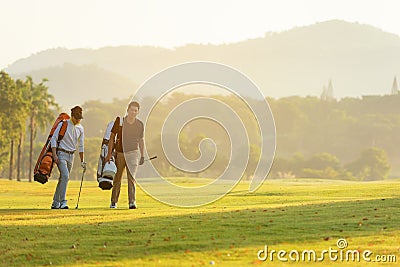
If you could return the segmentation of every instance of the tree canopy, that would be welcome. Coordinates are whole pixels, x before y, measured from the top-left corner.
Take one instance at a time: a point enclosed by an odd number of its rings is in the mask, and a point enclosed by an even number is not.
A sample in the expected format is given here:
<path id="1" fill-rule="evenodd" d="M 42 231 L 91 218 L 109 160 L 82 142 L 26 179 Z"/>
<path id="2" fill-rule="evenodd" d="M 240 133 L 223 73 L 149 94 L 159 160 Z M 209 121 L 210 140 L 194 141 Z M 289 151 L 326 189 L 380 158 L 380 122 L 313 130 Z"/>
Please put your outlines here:
<path id="1" fill-rule="evenodd" d="M 267 98 L 275 119 L 277 147 L 270 177 L 308 177 L 363 180 L 385 179 L 400 174 L 400 156 L 396 144 L 400 144 L 400 95 L 366 96 L 360 98 L 346 98 L 339 100 L 325 100 L 315 97 L 302 97 L 294 96 L 277 99 Z M 15 81 L 3 70 L 0 74 L 0 177 L 7 177 L 13 168 L 6 168 L 15 162 L 12 153 L 18 144 L 22 152 L 20 160 L 23 176 L 27 178 L 30 164 L 29 149 L 23 142 L 25 136 L 31 136 L 33 161 L 38 154 L 51 126 L 59 111 L 54 98 L 48 92 L 45 79 L 36 85 L 29 76 L 25 81 L 19 80 Z M 95 178 L 100 145 L 106 125 L 116 117 L 124 115 L 129 99 L 114 98 L 112 102 L 88 101 L 83 104 L 84 116 L 82 123 L 85 128 L 85 154 L 89 167 L 87 177 Z M 219 175 L 223 171 L 229 160 L 231 146 L 228 135 L 221 126 L 209 120 L 194 120 L 182 128 L 179 137 L 179 142 L 183 155 L 192 161 L 199 157 L 198 144 L 205 138 L 213 138 L 219 152 L 211 168 L 199 176 Z M 181 93 L 173 93 L 165 100 L 158 102 L 147 122 L 145 140 L 150 155 L 157 154 L 159 158 L 153 162 L 163 175 L 177 175 L 176 169 L 172 168 L 164 156 L 161 141 L 161 131 L 165 118 L 176 106 L 194 96 Z M 249 137 L 250 148 L 248 168 L 245 175 L 250 178 L 260 156 L 260 132 L 253 114 L 239 97 L 216 95 L 212 97 L 225 103 L 235 110 L 245 126 Z M 77 172 L 72 178 L 80 176 Z"/>

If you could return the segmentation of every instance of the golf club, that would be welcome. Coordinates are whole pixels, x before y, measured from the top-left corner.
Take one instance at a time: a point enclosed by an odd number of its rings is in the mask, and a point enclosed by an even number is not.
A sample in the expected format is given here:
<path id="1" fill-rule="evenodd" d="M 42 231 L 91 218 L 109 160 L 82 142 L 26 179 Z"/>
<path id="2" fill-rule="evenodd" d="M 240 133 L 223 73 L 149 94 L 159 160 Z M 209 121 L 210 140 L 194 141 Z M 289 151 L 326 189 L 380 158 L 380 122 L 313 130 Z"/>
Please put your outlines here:
<path id="1" fill-rule="evenodd" d="M 78 209 L 78 208 L 80 197 L 82 186 L 84 176 L 86 169 L 85 167 L 83 170 L 81 181 L 79 193 L 76 207 L 74 208 L 77 209 Z"/>
<path id="2" fill-rule="evenodd" d="M 145 161 L 149 161 L 157 158 L 157 156 L 152 156 L 154 157 L 151 157 L 147 159 L 143 160 Z"/>

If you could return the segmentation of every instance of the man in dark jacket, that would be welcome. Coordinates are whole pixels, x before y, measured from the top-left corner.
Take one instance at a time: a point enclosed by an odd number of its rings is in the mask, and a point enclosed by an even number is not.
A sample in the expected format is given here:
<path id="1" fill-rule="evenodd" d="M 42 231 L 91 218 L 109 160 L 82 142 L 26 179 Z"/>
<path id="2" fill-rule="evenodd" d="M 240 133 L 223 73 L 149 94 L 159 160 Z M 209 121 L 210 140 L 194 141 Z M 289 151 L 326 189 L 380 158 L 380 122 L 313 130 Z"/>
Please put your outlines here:
<path id="1" fill-rule="evenodd" d="M 105 160 L 106 162 L 110 161 L 114 145 L 115 138 L 116 138 L 115 157 L 117 172 L 114 178 L 112 191 L 110 208 L 116 208 L 120 192 L 122 176 L 124 169 L 128 166 L 127 171 L 128 187 L 129 209 L 137 209 L 136 200 L 136 182 L 135 178 L 138 165 L 142 165 L 144 162 L 143 152 L 144 148 L 144 127 L 143 122 L 136 118 L 139 112 L 140 106 L 139 102 L 133 101 L 128 105 L 127 114 L 123 119 L 122 126 L 114 123 L 111 133 L 110 140 L 108 146 L 108 154 Z"/>

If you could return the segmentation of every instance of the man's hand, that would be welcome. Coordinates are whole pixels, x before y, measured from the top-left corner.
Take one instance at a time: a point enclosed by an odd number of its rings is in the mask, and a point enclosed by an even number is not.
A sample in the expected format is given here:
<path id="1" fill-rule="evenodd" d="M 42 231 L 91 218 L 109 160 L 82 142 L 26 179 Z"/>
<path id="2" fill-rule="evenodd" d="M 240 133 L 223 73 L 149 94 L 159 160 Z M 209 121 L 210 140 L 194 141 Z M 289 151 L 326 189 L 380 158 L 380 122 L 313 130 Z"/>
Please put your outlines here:
<path id="1" fill-rule="evenodd" d="M 87 163 L 85 162 L 81 162 L 81 166 L 85 171 L 87 167 Z"/>
<path id="2" fill-rule="evenodd" d="M 57 164 L 58 164 L 59 159 L 58 158 L 57 154 L 53 154 L 52 159 L 53 157 L 53 162 Z"/>
<path id="3" fill-rule="evenodd" d="M 142 165 L 144 162 L 144 158 L 143 156 L 140 158 L 139 165 Z"/>

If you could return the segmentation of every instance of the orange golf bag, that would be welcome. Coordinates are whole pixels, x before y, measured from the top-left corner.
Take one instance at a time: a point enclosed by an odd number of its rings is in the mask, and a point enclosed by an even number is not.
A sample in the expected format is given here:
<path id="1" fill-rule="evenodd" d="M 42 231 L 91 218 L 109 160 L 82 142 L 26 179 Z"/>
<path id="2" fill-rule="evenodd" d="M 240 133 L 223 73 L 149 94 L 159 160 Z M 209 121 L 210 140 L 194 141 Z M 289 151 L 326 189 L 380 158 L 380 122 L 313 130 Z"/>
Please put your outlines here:
<path id="1" fill-rule="evenodd" d="M 65 113 L 61 113 L 57 118 L 52 127 L 48 137 L 45 144 L 42 149 L 37 160 L 34 170 L 34 181 L 36 181 L 43 184 L 47 182 L 51 174 L 53 167 L 53 155 L 51 147 L 50 141 L 58 125 L 62 123 L 59 133 L 58 138 L 58 144 L 62 139 L 66 131 L 68 125 L 67 120 L 71 117 Z"/>

